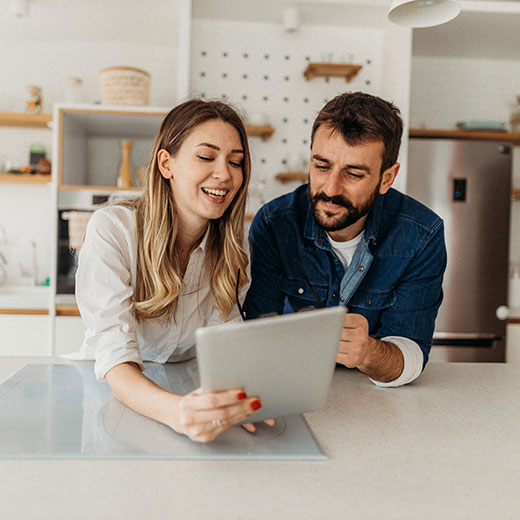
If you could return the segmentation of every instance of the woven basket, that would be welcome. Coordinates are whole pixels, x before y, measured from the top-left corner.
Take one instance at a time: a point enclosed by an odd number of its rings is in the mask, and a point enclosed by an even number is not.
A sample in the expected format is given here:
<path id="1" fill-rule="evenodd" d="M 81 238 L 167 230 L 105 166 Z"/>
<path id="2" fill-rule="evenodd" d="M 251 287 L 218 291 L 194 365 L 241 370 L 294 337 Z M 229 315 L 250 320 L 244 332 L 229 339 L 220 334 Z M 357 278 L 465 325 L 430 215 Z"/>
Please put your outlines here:
<path id="1" fill-rule="evenodd" d="M 101 92 L 101 103 L 105 105 L 149 105 L 150 81 L 150 74 L 143 70 L 131 67 L 111 67 L 100 70 Z"/>

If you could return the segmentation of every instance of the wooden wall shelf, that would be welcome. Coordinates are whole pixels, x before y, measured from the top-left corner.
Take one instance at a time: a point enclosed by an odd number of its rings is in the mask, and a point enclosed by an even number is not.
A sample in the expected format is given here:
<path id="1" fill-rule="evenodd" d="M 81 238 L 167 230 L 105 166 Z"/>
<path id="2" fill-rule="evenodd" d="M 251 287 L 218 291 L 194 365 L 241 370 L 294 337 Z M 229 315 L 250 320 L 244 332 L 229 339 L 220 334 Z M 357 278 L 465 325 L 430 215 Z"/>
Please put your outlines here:
<path id="1" fill-rule="evenodd" d="M 49 311 L 46 309 L 42 309 L 20 308 L 0 308 L 0 315 L 8 314 L 15 315 L 48 315 Z"/>
<path id="2" fill-rule="evenodd" d="M 52 115 L 48 114 L 36 114 L 14 113 L 0 113 L 0 126 L 6 126 L 34 128 L 49 128 L 49 125 L 52 121 Z"/>
<path id="3" fill-rule="evenodd" d="M 120 188 L 116 186 L 82 185 L 60 185 L 58 190 L 89 190 L 108 191 L 112 192 L 117 191 L 138 192 L 136 193 L 142 192 L 143 188 L 142 187 L 124 188 Z"/>
<path id="4" fill-rule="evenodd" d="M 309 80 L 315 77 L 344 77 L 346 82 L 350 82 L 359 72 L 362 68 L 362 65 L 331 63 L 309 63 L 304 73 L 305 80 Z"/>
<path id="5" fill-rule="evenodd" d="M 4 173 L 0 173 L 0 183 L 13 184 L 47 184 L 51 182 L 51 175 L 31 174 L 22 174 Z"/>
<path id="6" fill-rule="evenodd" d="M 296 181 L 306 183 L 308 180 L 309 173 L 305 172 L 280 172 L 274 177 L 283 184 Z"/>
<path id="7" fill-rule="evenodd" d="M 56 308 L 56 316 L 62 316 L 79 317 L 80 315 L 78 308 L 76 305 L 57 305 Z"/>
<path id="8" fill-rule="evenodd" d="M 520 189 L 514 189 L 512 192 L 512 198 L 515 200 L 520 200 Z"/>
<path id="9" fill-rule="evenodd" d="M 269 139 L 273 133 L 275 129 L 268 125 L 246 125 L 246 131 L 249 136 L 256 136 L 261 137 L 264 142 Z"/>
<path id="10" fill-rule="evenodd" d="M 443 130 L 425 129 L 410 129 L 409 134 L 410 138 L 435 138 L 477 140 L 504 141 L 516 144 L 520 144 L 520 133 L 484 131 Z"/>

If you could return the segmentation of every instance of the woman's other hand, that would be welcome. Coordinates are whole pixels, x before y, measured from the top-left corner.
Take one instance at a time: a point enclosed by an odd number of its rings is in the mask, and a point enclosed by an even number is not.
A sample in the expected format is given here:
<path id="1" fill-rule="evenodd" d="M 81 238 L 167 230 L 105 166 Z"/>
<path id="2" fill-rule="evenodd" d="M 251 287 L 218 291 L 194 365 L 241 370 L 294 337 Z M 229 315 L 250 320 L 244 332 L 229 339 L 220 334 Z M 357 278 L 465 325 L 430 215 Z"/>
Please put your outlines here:
<path id="1" fill-rule="evenodd" d="M 212 441 L 221 433 L 231 426 L 248 418 L 262 406 L 258 397 L 248 397 L 242 389 L 237 389 L 211 393 L 202 393 L 200 388 L 180 398 L 177 406 L 178 414 L 178 424 L 171 425 L 173 429 L 188 436 L 191 440 L 204 443 Z"/>

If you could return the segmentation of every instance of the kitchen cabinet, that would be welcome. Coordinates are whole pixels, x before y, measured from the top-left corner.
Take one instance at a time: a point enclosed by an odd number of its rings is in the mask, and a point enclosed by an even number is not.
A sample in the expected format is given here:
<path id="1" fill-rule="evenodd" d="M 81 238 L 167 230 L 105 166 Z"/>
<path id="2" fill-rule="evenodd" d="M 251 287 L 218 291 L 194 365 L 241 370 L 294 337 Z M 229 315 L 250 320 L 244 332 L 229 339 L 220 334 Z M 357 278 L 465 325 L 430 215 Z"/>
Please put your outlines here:
<path id="1" fill-rule="evenodd" d="M 76 190 L 80 189 L 117 190 L 117 180 L 121 158 L 121 140 L 128 140 L 132 141 L 132 164 L 134 168 L 145 168 L 157 133 L 161 123 L 167 112 L 164 108 L 142 107 L 125 107 L 110 109 L 97 106 L 76 106 L 58 105 L 55 109 L 56 133 L 55 133 L 57 152 L 56 161 L 57 190 Z M 139 181 L 138 176 L 134 174 L 134 185 L 138 187 Z"/>
<path id="2" fill-rule="evenodd" d="M 39 311 L 46 313 L 41 315 L 33 314 L 21 314 L 20 311 L 16 314 L 0 314 L 0 328 L 1 332 L 0 343 L 0 356 L 23 356 L 48 355 L 52 353 L 50 346 L 51 323 L 49 319 L 48 311 Z"/>
<path id="3" fill-rule="evenodd" d="M 84 338 L 85 330 L 81 317 L 77 316 L 56 316 L 55 321 L 54 348 L 54 355 L 62 355 L 77 352 L 80 348 Z"/>

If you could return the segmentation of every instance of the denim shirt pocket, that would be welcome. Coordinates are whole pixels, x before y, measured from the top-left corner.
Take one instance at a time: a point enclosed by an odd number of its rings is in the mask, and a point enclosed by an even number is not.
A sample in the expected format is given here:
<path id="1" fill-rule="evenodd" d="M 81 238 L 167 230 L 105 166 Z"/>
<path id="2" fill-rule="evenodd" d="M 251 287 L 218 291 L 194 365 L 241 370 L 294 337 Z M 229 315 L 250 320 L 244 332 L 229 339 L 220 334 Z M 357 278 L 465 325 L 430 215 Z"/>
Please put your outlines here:
<path id="1" fill-rule="evenodd" d="M 311 288 L 305 279 L 301 278 L 288 278 L 282 277 L 281 283 L 282 285 L 282 290 L 286 295 L 286 299 L 293 311 L 297 311 L 305 307 L 318 307 L 318 303 Z M 328 296 L 328 286 L 323 284 L 318 284 L 311 281 L 312 285 L 318 296 L 322 304 L 326 304 Z"/>
<path id="2" fill-rule="evenodd" d="M 351 298 L 348 304 L 349 309 L 352 308 L 362 309 L 365 311 L 381 311 L 390 307 L 395 303 L 396 297 L 394 289 L 386 290 L 374 290 L 358 289 Z"/>

